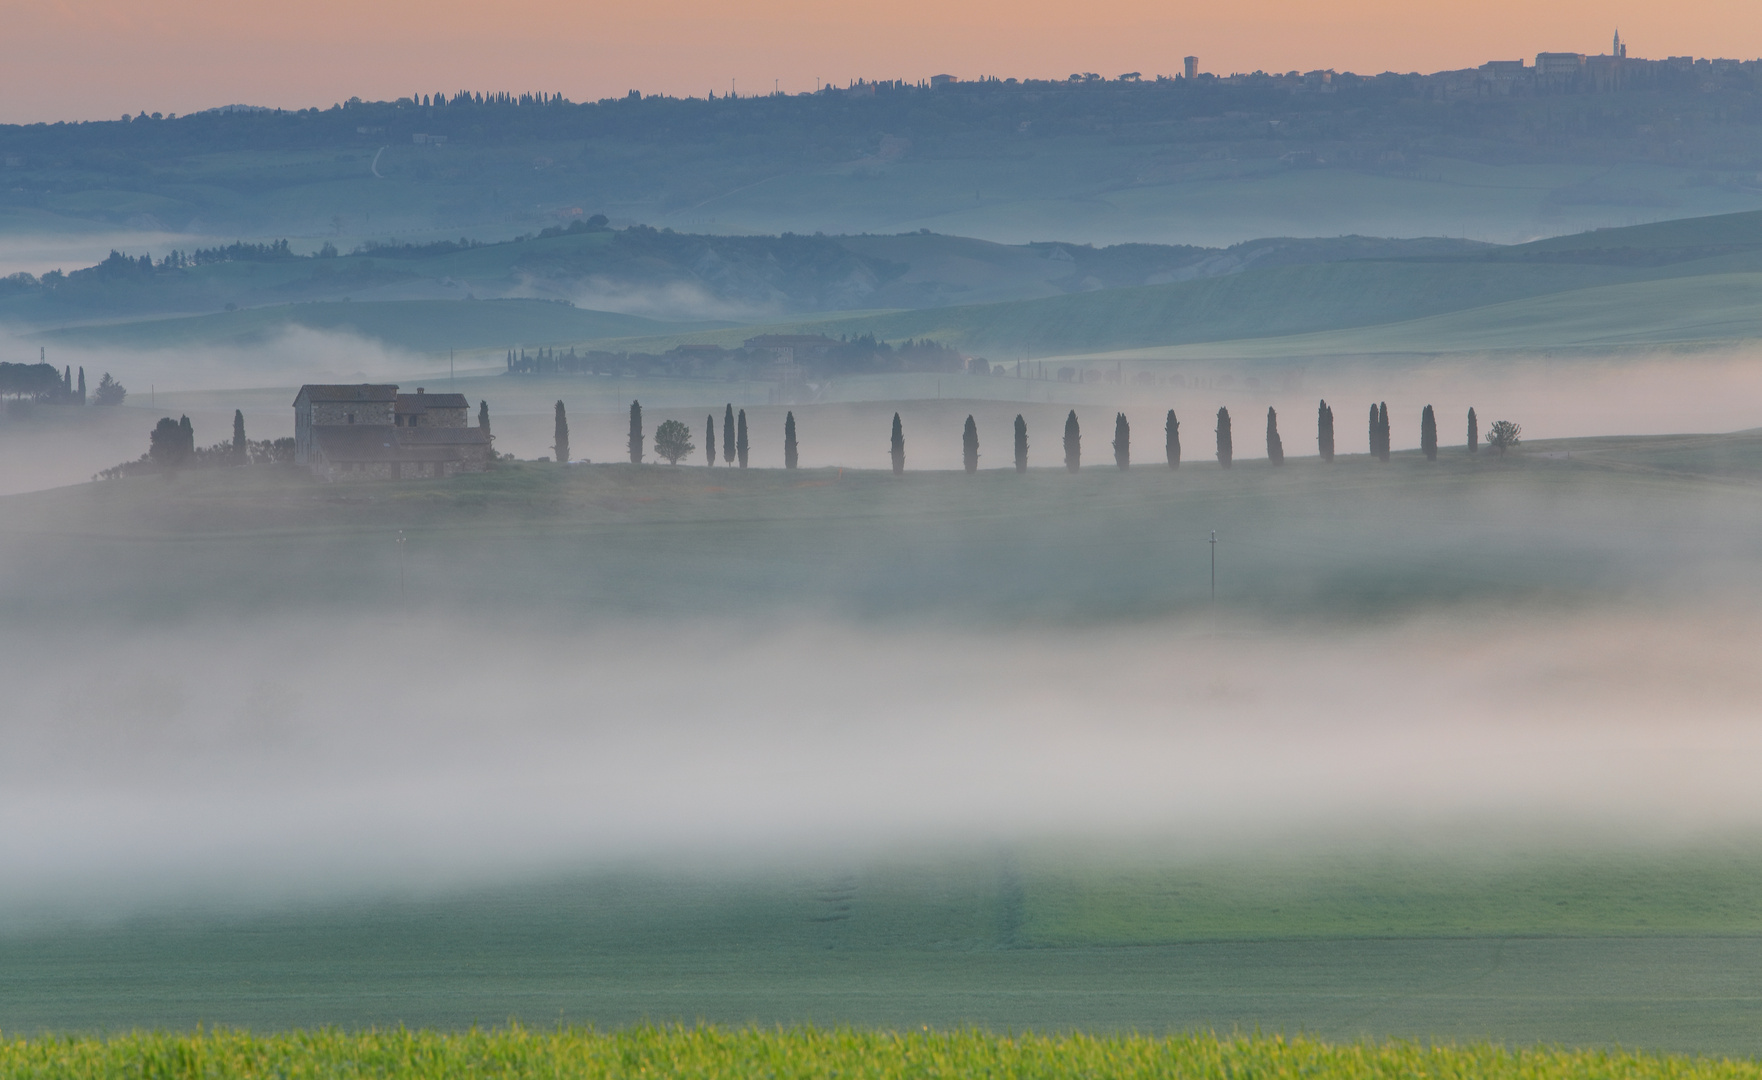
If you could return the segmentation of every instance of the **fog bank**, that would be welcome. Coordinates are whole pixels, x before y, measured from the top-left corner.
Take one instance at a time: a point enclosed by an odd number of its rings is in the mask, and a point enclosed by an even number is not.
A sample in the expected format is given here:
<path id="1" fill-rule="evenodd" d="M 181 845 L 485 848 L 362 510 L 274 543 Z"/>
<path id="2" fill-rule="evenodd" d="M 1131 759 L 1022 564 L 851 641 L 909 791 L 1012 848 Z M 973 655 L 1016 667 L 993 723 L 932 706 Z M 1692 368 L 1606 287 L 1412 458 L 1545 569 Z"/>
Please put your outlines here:
<path id="1" fill-rule="evenodd" d="M 636 622 L 591 633 L 459 618 L 215 622 L 40 638 L 12 629 L 2 644 L 20 672 L 0 735 L 0 922 L 112 916 L 178 902 L 246 906 L 458 885 L 630 857 L 761 858 L 949 842 L 1150 835 L 1199 853 L 1293 842 L 1435 844 L 1472 832 L 1484 843 L 1526 843 L 1564 835 L 1641 842 L 1762 826 L 1762 797 L 1751 775 L 1762 741 L 1753 708 L 1762 680 L 1748 648 L 1762 626 L 1750 612 L 1609 610 L 1581 615 L 1454 615 L 1334 633 L 1188 620 L 1068 634 L 875 631 L 818 622 L 753 632 L 734 622 Z"/>

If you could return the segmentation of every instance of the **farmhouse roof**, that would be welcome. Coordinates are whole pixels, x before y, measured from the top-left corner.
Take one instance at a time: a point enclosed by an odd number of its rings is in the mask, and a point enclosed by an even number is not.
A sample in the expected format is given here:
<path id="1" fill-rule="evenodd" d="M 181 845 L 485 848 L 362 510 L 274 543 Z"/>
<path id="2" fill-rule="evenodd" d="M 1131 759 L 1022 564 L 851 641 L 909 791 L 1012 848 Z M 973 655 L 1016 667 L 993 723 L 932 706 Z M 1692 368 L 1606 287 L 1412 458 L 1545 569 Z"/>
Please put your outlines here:
<path id="1" fill-rule="evenodd" d="M 465 395 L 456 393 L 429 394 L 420 389 L 416 394 L 395 394 L 395 412 L 399 414 L 414 414 L 429 409 L 449 408 L 458 409 L 469 409 L 469 402 Z"/>
<path id="2" fill-rule="evenodd" d="M 395 401 L 397 396 L 397 384 L 306 384 L 301 388 L 294 404 L 298 406 L 302 400 L 309 402 L 361 403 Z"/>

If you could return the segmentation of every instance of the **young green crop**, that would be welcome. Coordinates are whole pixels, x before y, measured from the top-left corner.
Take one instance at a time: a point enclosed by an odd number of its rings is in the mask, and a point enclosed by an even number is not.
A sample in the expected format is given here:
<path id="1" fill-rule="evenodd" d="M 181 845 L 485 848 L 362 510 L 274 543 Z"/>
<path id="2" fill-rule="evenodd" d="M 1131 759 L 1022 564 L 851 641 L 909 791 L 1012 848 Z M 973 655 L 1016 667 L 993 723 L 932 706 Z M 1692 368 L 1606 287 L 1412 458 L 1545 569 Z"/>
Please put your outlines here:
<path id="1" fill-rule="evenodd" d="M 189 1034 L 137 1033 L 109 1038 L 53 1037 L 0 1039 L 0 1077 L 63 1078 L 280 1078 L 357 1076 L 386 1078 L 477 1077 L 689 1078 L 693 1080 L 821 1078 L 962 1078 L 1157 1077 L 1288 1080 L 1606 1080 L 1711 1080 L 1762 1076 L 1762 1064 L 1748 1061 L 1651 1055 L 1614 1050 L 1509 1049 L 1493 1045 L 1423 1045 L 1406 1042 L 1330 1044 L 1299 1037 L 1020 1035 L 992 1034 L 974 1030 L 898 1032 L 802 1028 L 782 1030 L 646 1027 L 604 1034 L 579 1028 L 543 1031 L 514 1027 L 454 1033 L 403 1030 L 348 1032 L 331 1029 L 263 1035 L 225 1030 Z"/>

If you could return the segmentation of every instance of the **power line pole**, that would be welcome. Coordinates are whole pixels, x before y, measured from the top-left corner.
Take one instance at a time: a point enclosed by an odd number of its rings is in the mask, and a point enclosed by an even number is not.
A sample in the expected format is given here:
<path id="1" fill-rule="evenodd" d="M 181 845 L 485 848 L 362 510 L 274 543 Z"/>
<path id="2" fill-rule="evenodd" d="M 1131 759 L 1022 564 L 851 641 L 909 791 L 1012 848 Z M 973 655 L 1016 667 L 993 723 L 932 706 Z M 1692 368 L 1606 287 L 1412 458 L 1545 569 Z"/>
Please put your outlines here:
<path id="1" fill-rule="evenodd" d="M 1211 602 L 1215 605 L 1216 593 L 1216 546 L 1218 542 L 1215 530 L 1210 532 L 1211 589 Z"/>

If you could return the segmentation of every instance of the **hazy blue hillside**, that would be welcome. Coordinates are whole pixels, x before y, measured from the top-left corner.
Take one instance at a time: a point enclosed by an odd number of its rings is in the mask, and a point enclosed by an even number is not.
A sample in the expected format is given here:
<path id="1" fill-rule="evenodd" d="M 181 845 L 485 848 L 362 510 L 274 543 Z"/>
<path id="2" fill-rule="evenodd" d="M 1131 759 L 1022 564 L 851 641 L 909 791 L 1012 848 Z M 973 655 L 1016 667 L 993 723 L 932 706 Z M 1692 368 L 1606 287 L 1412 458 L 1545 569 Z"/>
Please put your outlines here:
<path id="1" fill-rule="evenodd" d="M 1111 351 L 1304 336 L 1380 326 L 1413 327 L 1396 335 L 1409 351 L 1424 351 L 1425 320 L 1456 314 L 1446 336 L 1455 342 L 1495 332 L 1499 347 L 1522 347 L 1527 332 L 1547 341 L 1651 342 L 1751 336 L 1741 289 L 1697 285 L 1762 272 L 1762 212 L 1603 231 L 1505 248 L 1454 241 L 1264 240 L 1224 250 L 1130 245 L 1102 248 L 1065 244 L 1006 245 L 939 235 L 720 238 L 639 229 L 574 231 L 508 243 L 395 249 L 331 258 L 275 257 L 170 269 L 125 262 L 14 292 L 0 307 L 16 320 L 76 322 L 188 304 L 201 316 L 64 327 L 40 334 L 49 342 L 149 347 L 262 340 L 288 326 L 340 330 L 419 352 L 629 340 L 616 348 L 659 352 L 685 341 L 734 345 L 758 332 L 805 332 L 896 341 L 925 338 L 995 357 Z M 1499 306 L 1569 295 L 1579 299 L 1515 316 Z M 223 295 L 262 305 L 236 311 L 212 312 Z M 599 310 L 619 306 L 659 310 L 662 320 Z M 1586 328 L 1606 316 L 1614 330 L 1600 337 Z M 1626 294 L 1595 290 L 1648 284 L 1660 287 Z M 1012 298 L 960 304 L 965 296 Z M 1609 303 L 1632 305 L 1598 314 Z"/>
<path id="2" fill-rule="evenodd" d="M 73 274 L 0 279 L 0 318 L 37 327 L 156 315 L 203 314 L 225 309 L 317 300 L 453 300 L 499 298 L 548 298 L 594 308 L 670 317 L 729 316 L 759 322 L 794 313 L 927 306 L 1039 297 L 1232 273 L 1256 267 L 1368 258 L 1458 257 L 1488 250 L 1486 245 L 1448 239 L 1388 240 L 1360 237 L 1256 240 L 1227 249 L 1135 244 L 1099 248 L 1067 243 L 1012 245 L 927 233 L 846 237 L 692 235 L 640 226 L 614 231 L 597 224 L 557 228 L 499 243 L 463 240 L 417 245 L 366 245 L 356 253 L 314 258 L 277 245 L 239 245 L 183 253 L 191 258 L 149 264 L 118 254 Z"/>
<path id="3" fill-rule="evenodd" d="M 724 233 L 936 231 L 999 240 L 1143 241 L 1221 246 L 1267 235 L 1465 235 L 1507 241 L 1607 225 L 1756 208 L 1762 128 L 1749 72 L 1659 82 L 1622 94 L 1448 95 L 1422 77 L 1337 78 L 1325 91 L 1272 79 L 969 83 L 934 91 L 889 84 L 815 94 L 712 100 L 637 98 L 582 104 L 530 100 L 352 103 L 347 107 L 78 124 L 0 127 L 0 230 L 112 227 L 228 238 L 291 235 L 306 242 L 471 235 L 503 237 L 601 211 L 615 221 Z"/>

